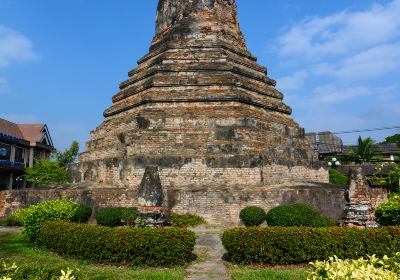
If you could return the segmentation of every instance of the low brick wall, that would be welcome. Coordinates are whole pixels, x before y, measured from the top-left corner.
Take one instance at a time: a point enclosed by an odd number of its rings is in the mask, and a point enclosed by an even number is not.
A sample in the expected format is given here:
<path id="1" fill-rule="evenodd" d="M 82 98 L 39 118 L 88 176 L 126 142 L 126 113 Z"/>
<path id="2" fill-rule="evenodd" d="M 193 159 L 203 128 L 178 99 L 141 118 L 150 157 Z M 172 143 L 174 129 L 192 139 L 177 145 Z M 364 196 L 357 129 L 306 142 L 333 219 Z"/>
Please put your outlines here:
<path id="1" fill-rule="evenodd" d="M 309 184 L 307 185 L 281 186 L 272 188 L 268 187 L 244 188 L 240 188 L 230 189 L 226 188 L 214 189 L 200 188 L 195 190 L 191 189 L 179 189 L 171 191 L 169 195 L 170 207 L 171 211 L 178 214 L 195 213 L 203 217 L 210 223 L 230 225 L 236 225 L 240 223 L 239 214 L 242 209 L 247 206 L 258 206 L 267 211 L 276 206 L 299 202 L 307 203 L 320 210 L 321 213 L 337 221 L 342 220 L 346 204 L 345 195 L 345 187 L 336 186 L 325 184 Z"/>
<path id="2" fill-rule="evenodd" d="M 262 207 L 267 211 L 275 206 L 295 202 L 302 202 L 310 204 L 319 209 L 324 214 L 336 220 L 341 220 L 345 206 L 345 188 L 324 184 L 308 184 L 310 185 L 269 187 L 238 188 L 192 188 L 170 189 L 165 192 L 165 200 L 164 207 L 171 212 L 179 214 L 193 213 L 204 217 L 210 224 L 238 225 L 239 221 L 239 211 L 247 206 L 253 205 Z M 127 207 L 132 206 L 137 206 L 137 195 L 132 189 L 104 188 L 80 189 L 60 188 L 52 189 L 9 191 L 0 192 L 0 216 L 6 215 L 19 208 L 23 208 L 43 201 L 57 199 L 68 199 L 97 208 L 115 206 Z"/>
<path id="3" fill-rule="evenodd" d="M 119 206 L 124 207 L 130 207 L 136 205 L 137 197 L 133 195 L 131 190 L 126 189 L 106 188 L 84 189 L 74 189 L 66 187 L 64 188 L 58 187 L 60 188 L 48 189 L 44 189 L 4 191 L 0 192 L 0 216 L 6 215 L 19 208 L 25 208 L 31 205 L 44 201 L 59 199 L 65 199 L 88 205 L 95 208 L 110 207 L 115 207 Z"/>

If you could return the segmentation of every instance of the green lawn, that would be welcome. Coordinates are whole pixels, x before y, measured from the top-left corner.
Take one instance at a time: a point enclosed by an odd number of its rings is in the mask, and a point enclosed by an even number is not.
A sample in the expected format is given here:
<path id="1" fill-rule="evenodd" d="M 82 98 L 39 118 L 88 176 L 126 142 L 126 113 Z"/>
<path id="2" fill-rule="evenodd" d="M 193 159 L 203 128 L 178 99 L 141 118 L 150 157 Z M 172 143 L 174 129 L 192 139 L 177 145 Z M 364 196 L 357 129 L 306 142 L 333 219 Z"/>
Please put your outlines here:
<path id="1" fill-rule="evenodd" d="M 58 256 L 42 248 L 36 248 L 30 245 L 24 238 L 22 234 L 10 233 L 0 233 L 0 259 L 5 259 L 15 263 L 19 266 L 28 267 L 33 267 L 39 270 L 42 268 L 49 269 L 65 270 L 68 268 L 75 270 L 80 279 L 107 280 L 133 279 L 148 280 L 182 280 L 184 277 L 184 268 L 161 269 L 139 268 L 120 267 L 95 264 L 89 261 L 64 258 Z M 33 278 L 36 280 L 43 280 L 41 279 Z"/>
<path id="2" fill-rule="evenodd" d="M 238 266 L 230 265 L 228 269 L 229 269 L 231 275 L 233 280 L 262 280 L 266 279 L 271 280 L 303 280 L 307 279 L 306 274 L 306 269 L 302 269 L 298 268 L 294 269 L 274 268 L 270 268 L 264 269 L 266 268 L 259 269 L 253 268 L 249 268 Z"/>

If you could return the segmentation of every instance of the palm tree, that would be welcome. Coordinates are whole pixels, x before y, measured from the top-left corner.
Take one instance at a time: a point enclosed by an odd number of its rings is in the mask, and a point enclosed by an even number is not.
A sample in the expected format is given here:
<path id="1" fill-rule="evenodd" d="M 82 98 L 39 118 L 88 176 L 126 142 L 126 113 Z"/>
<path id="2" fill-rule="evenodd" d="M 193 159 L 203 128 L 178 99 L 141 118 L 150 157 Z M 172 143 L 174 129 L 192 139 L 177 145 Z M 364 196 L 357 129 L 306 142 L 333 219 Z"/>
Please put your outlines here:
<path id="1" fill-rule="evenodd" d="M 368 137 L 363 139 L 360 135 L 358 139 L 358 144 L 356 148 L 352 150 L 352 154 L 353 153 L 357 162 L 362 162 L 360 163 L 364 164 L 368 162 L 375 156 L 377 151 L 377 147 L 375 146 L 375 142 L 372 138 Z"/>

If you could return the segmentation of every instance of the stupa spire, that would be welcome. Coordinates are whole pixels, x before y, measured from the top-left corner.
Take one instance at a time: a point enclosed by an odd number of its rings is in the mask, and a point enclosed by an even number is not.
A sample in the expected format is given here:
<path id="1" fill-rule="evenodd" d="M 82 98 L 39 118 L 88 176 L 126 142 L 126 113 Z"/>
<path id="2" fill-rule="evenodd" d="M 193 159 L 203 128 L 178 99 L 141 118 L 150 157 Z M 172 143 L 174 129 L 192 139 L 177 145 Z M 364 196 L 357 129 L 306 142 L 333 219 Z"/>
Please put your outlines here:
<path id="1" fill-rule="evenodd" d="M 152 45 L 152 49 L 158 46 L 172 41 L 174 42 L 178 41 L 192 44 L 201 42 L 204 46 L 204 42 L 228 44 L 247 52 L 244 38 L 240 30 L 237 13 L 237 8 L 235 0 L 159 0 L 157 11 L 156 32 Z"/>

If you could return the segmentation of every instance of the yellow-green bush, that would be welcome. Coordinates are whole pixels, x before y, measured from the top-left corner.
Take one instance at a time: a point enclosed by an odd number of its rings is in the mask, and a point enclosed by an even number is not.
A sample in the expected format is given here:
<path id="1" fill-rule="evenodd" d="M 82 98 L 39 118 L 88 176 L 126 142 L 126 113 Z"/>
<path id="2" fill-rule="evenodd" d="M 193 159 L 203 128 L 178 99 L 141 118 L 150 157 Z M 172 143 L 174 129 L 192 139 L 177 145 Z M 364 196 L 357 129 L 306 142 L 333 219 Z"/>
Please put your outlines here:
<path id="1" fill-rule="evenodd" d="M 400 226 L 400 195 L 394 195 L 389 199 L 388 203 L 382 204 L 378 206 L 375 212 L 376 219 L 378 223 L 384 226 Z"/>
<path id="2" fill-rule="evenodd" d="M 355 260 L 342 260 L 335 256 L 326 261 L 317 261 L 309 264 L 313 267 L 308 273 L 308 280 L 323 280 L 327 279 L 334 280 L 356 280 L 360 279 L 377 280 L 393 280 L 400 279 L 399 269 L 400 267 L 399 259 L 400 255 L 398 252 L 395 257 L 389 258 L 385 255 L 382 259 L 378 259 L 375 255 L 371 256 L 366 259 L 362 258 Z"/>
<path id="3" fill-rule="evenodd" d="M 0 280 L 62 280 L 75 280 L 74 271 L 70 269 L 65 270 L 58 268 L 52 268 L 42 267 L 35 264 L 25 265 L 21 265 L 14 263 L 7 262 L 4 260 L 0 260 Z"/>
<path id="4" fill-rule="evenodd" d="M 23 210 L 22 215 L 23 232 L 31 242 L 37 242 L 38 235 L 41 227 L 44 222 L 48 221 L 54 221 L 61 220 L 74 221 L 77 219 L 76 215 L 80 208 L 79 204 L 72 201 L 62 200 L 52 200 L 33 205 Z"/>

